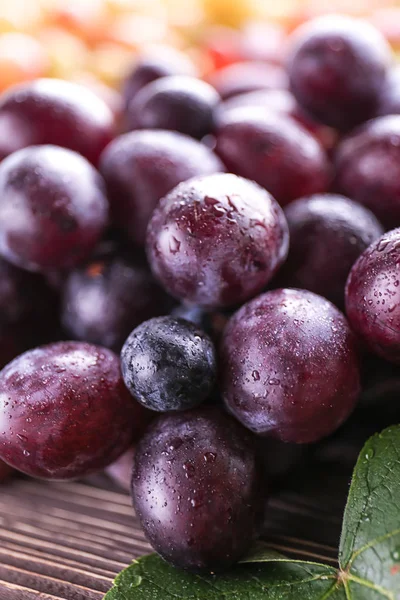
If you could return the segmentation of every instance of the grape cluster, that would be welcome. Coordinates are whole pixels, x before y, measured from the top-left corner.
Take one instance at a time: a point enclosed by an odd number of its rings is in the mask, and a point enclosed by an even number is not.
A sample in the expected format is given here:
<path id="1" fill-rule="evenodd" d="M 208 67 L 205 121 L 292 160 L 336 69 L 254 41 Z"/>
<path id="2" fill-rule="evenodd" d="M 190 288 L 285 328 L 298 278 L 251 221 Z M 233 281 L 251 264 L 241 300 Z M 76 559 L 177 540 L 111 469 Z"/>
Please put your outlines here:
<path id="1" fill-rule="evenodd" d="M 379 364 L 397 385 L 396 367 L 400 362 L 400 130 L 398 71 L 391 66 L 387 42 L 371 25 L 348 17 L 326 16 L 301 27 L 291 36 L 285 63 L 251 52 L 202 79 L 181 53 L 153 53 L 140 58 L 123 85 L 124 111 L 119 121 L 102 100 L 76 84 L 42 79 L 13 88 L 0 98 L 0 432 L 0 479 L 14 470 L 43 479 L 74 479 L 102 469 L 132 493 L 135 509 L 150 542 L 167 561 L 196 573 L 223 570 L 241 558 L 259 532 L 270 489 L 306 456 L 304 448 L 332 435 L 351 415 L 360 397 L 379 402 L 382 387 L 365 382 L 366 365 Z"/>

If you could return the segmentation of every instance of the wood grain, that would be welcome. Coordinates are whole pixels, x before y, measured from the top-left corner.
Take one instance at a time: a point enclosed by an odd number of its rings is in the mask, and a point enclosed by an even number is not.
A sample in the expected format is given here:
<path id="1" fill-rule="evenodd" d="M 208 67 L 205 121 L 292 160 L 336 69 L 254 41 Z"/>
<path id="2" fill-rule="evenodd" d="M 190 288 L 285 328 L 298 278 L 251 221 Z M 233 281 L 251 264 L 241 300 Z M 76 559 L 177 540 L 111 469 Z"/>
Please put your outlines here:
<path id="1" fill-rule="evenodd" d="M 112 584 L 114 576 L 133 559 L 151 551 L 136 519 L 128 496 L 110 487 L 110 483 L 100 477 L 94 484 L 80 483 L 46 483 L 21 479 L 14 480 L 0 487 L 0 600 L 101 600 Z M 263 537 L 267 539 L 271 546 L 286 554 L 310 560 L 322 560 L 331 564 L 336 564 L 338 538 L 348 477 L 340 476 L 335 480 L 330 472 L 328 479 L 312 473 L 307 480 L 302 476 L 293 488 L 274 495 L 269 503 Z"/>

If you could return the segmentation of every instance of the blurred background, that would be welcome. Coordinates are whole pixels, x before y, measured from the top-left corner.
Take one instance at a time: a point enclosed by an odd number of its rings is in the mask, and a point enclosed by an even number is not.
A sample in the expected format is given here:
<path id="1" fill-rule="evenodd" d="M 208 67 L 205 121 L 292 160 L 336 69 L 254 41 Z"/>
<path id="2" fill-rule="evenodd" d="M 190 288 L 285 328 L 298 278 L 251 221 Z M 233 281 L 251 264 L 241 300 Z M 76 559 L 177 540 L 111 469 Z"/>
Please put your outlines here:
<path id="1" fill-rule="evenodd" d="M 396 52 L 400 52 L 400 3 L 380 0 L 296 0 L 195 0 L 13 0 L 0 0 L 0 92 L 14 84 L 43 76 L 58 77 L 85 84 L 101 96 L 118 112 L 120 99 L 117 91 L 124 77 L 132 68 L 138 55 L 144 52 L 171 53 L 171 47 L 191 58 L 200 76 L 208 77 L 217 69 L 233 62 L 249 60 L 259 60 L 279 64 L 283 56 L 286 35 L 306 19 L 328 12 L 344 12 L 367 18 L 384 33 Z"/>

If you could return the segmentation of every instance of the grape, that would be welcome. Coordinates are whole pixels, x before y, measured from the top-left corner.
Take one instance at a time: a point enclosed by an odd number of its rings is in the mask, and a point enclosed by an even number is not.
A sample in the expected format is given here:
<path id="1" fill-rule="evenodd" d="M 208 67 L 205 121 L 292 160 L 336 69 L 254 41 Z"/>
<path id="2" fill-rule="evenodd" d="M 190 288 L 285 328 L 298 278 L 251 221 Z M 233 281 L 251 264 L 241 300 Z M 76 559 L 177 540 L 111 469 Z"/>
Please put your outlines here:
<path id="1" fill-rule="evenodd" d="M 222 311 L 208 311 L 198 306 L 194 305 L 180 304 L 171 311 L 171 315 L 174 317 L 184 319 L 193 323 L 208 334 L 214 343 L 218 343 L 229 318 L 229 314 Z"/>
<path id="2" fill-rule="evenodd" d="M 395 66 L 390 70 L 380 95 L 379 105 L 377 111 L 377 115 L 383 116 L 387 115 L 400 114 L 400 70 L 399 66 Z"/>
<path id="3" fill-rule="evenodd" d="M 125 102 L 125 106 L 128 107 L 130 102 L 143 87 L 152 82 L 163 77 L 178 75 L 195 75 L 195 69 L 193 64 L 187 56 L 171 47 L 163 47 L 162 50 L 149 52 L 140 56 L 126 77 L 123 86 L 123 94 Z"/>
<path id="4" fill-rule="evenodd" d="M 157 129 L 174 130 L 199 139 L 211 132 L 214 125 L 214 111 L 220 99 L 218 94 L 211 85 L 194 77 L 173 76 L 161 78 L 147 85 L 136 95 L 129 105 L 127 112 L 128 130 L 141 129 Z"/>
<path id="5" fill-rule="evenodd" d="M 374 116 L 378 105 L 379 97 L 390 62 L 390 49 L 384 37 L 371 25 L 364 21 L 341 15 L 327 15 L 305 24 L 296 31 L 291 41 L 287 65 L 291 88 L 299 103 L 316 118 L 327 125 L 346 131 Z"/>
<path id="6" fill-rule="evenodd" d="M 131 486 L 132 475 L 134 455 L 134 446 L 132 446 L 113 463 L 106 468 L 106 474 L 122 489 L 127 492 L 130 492 Z"/>
<path id="7" fill-rule="evenodd" d="M 101 158 L 101 171 L 106 182 L 113 216 L 115 223 L 126 232 L 135 243 L 144 244 L 147 225 L 153 211 L 160 199 L 173 189 L 177 184 L 195 176 L 205 175 L 225 170 L 224 166 L 215 154 L 201 143 L 189 137 L 176 132 L 155 130 L 132 132 L 118 137 L 108 147 Z"/>
<path id="8" fill-rule="evenodd" d="M 210 396 L 216 379 L 216 359 L 214 347 L 209 337 L 191 322 L 167 316 L 150 319 L 138 326 L 128 337 L 121 351 L 121 367 L 124 380 L 133 397 L 147 408 L 160 412 L 188 410 L 200 404 Z"/>
<path id="9" fill-rule="evenodd" d="M 398 267 L 400 260 L 400 229 L 396 229 L 385 234 L 366 249 L 353 266 L 348 279 L 346 289 L 346 312 L 351 325 L 355 332 L 359 334 L 372 351 L 392 362 L 400 365 L 400 277 Z"/>
<path id="10" fill-rule="evenodd" d="M 284 442 L 299 443 L 311 443 L 333 432 L 349 416 L 357 401 L 360 389 L 360 379 L 355 339 L 343 314 L 327 300 L 308 291 L 291 289 L 279 289 L 263 294 L 246 304 L 233 316 L 225 329 L 221 348 L 222 394 L 228 410 L 244 425 L 255 433 L 268 435 Z"/>
<path id="11" fill-rule="evenodd" d="M 216 130 L 216 151 L 228 168 L 234 173 L 255 181 L 270 192 L 280 204 L 284 205 L 299 197 L 326 191 L 330 180 L 330 170 L 326 156 L 319 142 L 301 126 L 292 119 L 273 110 L 255 109 L 248 107 L 235 110 L 227 114 L 224 123 Z"/>
<path id="12" fill-rule="evenodd" d="M 273 110 L 285 115 L 293 118 L 318 140 L 325 149 L 330 150 L 334 147 L 337 140 L 337 134 L 333 129 L 316 122 L 300 106 L 292 94 L 287 89 L 272 89 L 268 90 L 259 90 L 240 94 L 231 98 L 221 103 L 217 109 L 215 118 L 218 126 L 224 125 L 225 119 L 229 122 L 230 116 L 230 112 L 238 108 L 249 107 L 253 109 L 264 108 L 267 115 Z"/>
<path id="13" fill-rule="evenodd" d="M 112 352 L 103 348 L 80 342 L 60 342 L 31 350 L 18 357 L 0 372 L 0 458 L 15 468 L 31 476 L 49 479 L 69 479 L 82 476 L 111 464 L 128 448 L 142 427 L 144 409 L 132 399 L 122 380 L 118 357 Z"/>
<path id="14" fill-rule="evenodd" d="M 100 251 L 89 262 L 73 271 L 68 276 L 64 285 L 62 297 L 62 319 L 65 329 L 75 338 L 104 346 L 119 351 L 132 329 L 147 319 L 164 313 L 168 313 L 172 304 L 171 300 L 155 281 L 143 257 L 136 252 L 135 255 L 126 251 L 122 253 Z"/>
<path id="15" fill-rule="evenodd" d="M 47 270 L 72 267 L 85 257 L 91 250 L 99 239 L 107 223 L 108 205 L 102 180 L 93 167 L 80 154 L 55 146 L 35 146 L 23 149 L 8 157 L 0 164 L 0 253 L 9 261 L 28 270 Z"/>
<path id="16" fill-rule="evenodd" d="M 211 407 L 205 407 L 182 414 L 166 415 L 158 418 L 140 441 L 135 453 L 132 483 L 132 494 L 135 508 L 146 535 L 155 549 L 162 557 L 178 567 L 194 571 L 214 572 L 225 569 L 241 558 L 251 544 L 259 525 L 262 499 L 260 480 L 251 438 L 241 426 L 218 409 Z"/>
<path id="17" fill-rule="evenodd" d="M 322 194 L 296 200 L 285 209 L 290 235 L 290 248 L 288 259 L 279 274 L 277 283 L 278 287 L 293 287 L 306 289 L 321 295 L 340 307 L 344 307 L 344 291 L 347 278 L 351 268 L 358 257 L 373 241 L 382 235 L 383 228 L 371 212 L 348 198 L 331 194 Z"/>
<path id="18" fill-rule="evenodd" d="M 254 183 L 230 174 L 217 174 L 190 180 L 179 185 L 162 200 L 154 212 L 148 228 L 147 247 L 151 267 L 164 286 L 173 296 L 206 307 L 219 307 L 235 305 L 242 302 L 261 291 L 284 261 L 288 250 L 288 237 L 287 226 L 282 210 L 271 196 Z"/>
<path id="19" fill-rule="evenodd" d="M 400 114 L 373 119 L 357 130 L 339 145 L 336 158 L 336 187 L 341 192 L 367 207 L 376 215 L 386 228 L 392 229 L 400 224 Z"/>
<path id="20" fill-rule="evenodd" d="M 276 65 L 260 62 L 242 62 L 229 65 L 215 72 L 209 79 L 210 82 L 224 100 L 246 92 L 251 92 L 257 90 L 265 90 L 284 89 L 288 87 L 288 81 L 287 76 L 282 67 Z"/>
<path id="21" fill-rule="evenodd" d="M 101 152 L 112 139 L 114 131 L 114 120 L 111 110 L 98 96 L 83 86 L 62 80 L 52 79 L 38 79 L 38 80 L 14 87 L 3 95 L 0 102 L 0 157 L 2 158 L 15 151 L 31 145 L 52 144 L 65 147 L 81 154 L 93 164 L 97 164 Z"/>

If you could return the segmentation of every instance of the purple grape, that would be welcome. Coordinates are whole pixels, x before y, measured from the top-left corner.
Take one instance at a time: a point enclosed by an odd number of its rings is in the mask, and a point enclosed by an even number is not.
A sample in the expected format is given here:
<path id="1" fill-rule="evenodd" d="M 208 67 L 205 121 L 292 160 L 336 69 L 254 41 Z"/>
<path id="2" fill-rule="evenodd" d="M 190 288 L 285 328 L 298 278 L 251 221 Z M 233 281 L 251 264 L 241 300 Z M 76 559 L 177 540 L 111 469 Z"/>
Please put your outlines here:
<path id="1" fill-rule="evenodd" d="M 63 287 L 62 302 L 62 320 L 66 331 L 75 338 L 110 348 L 119 351 L 127 337 L 136 326 L 152 317 L 168 313 L 172 305 L 172 300 L 160 287 L 154 279 L 144 258 L 136 252 L 133 256 L 132 252 L 118 253 L 107 251 L 100 251 L 89 262 L 73 271 L 68 276 Z"/>
<path id="2" fill-rule="evenodd" d="M 376 239 L 383 235 L 383 228 L 371 212 L 355 202 L 344 197 L 331 194 L 323 194 L 300 199 L 290 204 L 285 210 L 290 236 L 290 249 L 287 261 L 278 276 L 276 284 L 280 287 L 292 287 L 306 289 L 325 297 L 341 308 L 344 307 L 344 293 L 347 277 L 353 264 L 362 252 Z"/>
<path id="3" fill-rule="evenodd" d="M 220 99 L 219 95 L 211 85 L 194 77 L 173 76 L 161 78 L 145 86 L 133 99 L 129 105 L 127 112 L 128 130 L 141 129 L 156 129 L 173 130 L 200 139 L 212 131 L 214 124 L 214 111 Z"/>
<path id="4" fill-rule="evenodd" d="M 221 349 L 222 376 L 221 391 L 228 410 L 244 425 L 257 434 L 268 435 L 284 442 L 299 443 L 314 442 L 335 431 L 347 418 L 354 408 L 360 389 L 360 379 L 355 339 L 343 314 L 326 299 L 304 290 L 280 289 L 263 294 L 243 306 L 231 319 L 224 332 Z"/>
<path id="5" fill-rule="evenodd" d="M 291 41 L 287 65 L 292 92 L 303 107 L 314 117 L 327 125 L 346 131 L 374 116 L 378 106 L 379 97 L 391 59 L 389 45 L 379 31 L 366 21 L 340 15 L 327 15 L 308 22 L 295 31 Z"/>
<path id="6" fill-rule="evenodd" d="M 28 270 L 47 270 L 72 267 L 88 255 L 99 239 L 106 227 L 108 216 L 108 203 L 106 198 L 102 179 L 91 165 L 80 154 L 55 146 L 34 146 L 19 151 L 8 157 L 0 164 L 0 253 L 9 261 Z"/>
<path id="7" fill-rule="evenodd" d="M 286 89 L 288 86 L 288 78 L 283 68 L 279 66 L 262 62 L 241 62 L 234 63 L 216 71 L 209 79 L 210 82 L 224 100 L 248 92 L 252 92 L 256 90 L 265 90 Z"/>
<path id="8" fill-rule="evenodd" d="M 234 110 L 225 115 L 224 121 L 216 130 L 216 151 L 231 172 L 255 181 L 270 192 L 280 204 L 284 205 L 299 197 L 327 191 L 330 179 L 330 170 L 327 158 L 323 149 L 317 140 L 305 129 L 291 118 L 272 110 L 247 108 Z"/>
<path id="9" fill-rule="evenodd" d="M 114 133 L 114 118 L 110 109 L 103 100 L 84 86 L 58 79 L 40 79 L 11 88 L 1 97 L 0 106 L 0 158 L 4 157 L 27 146 L 49 144 L 61 146 L 77 152 L 96 165 L 102 151 L 111 140 Z"/>
<path id="10" fill-rule="evenodd" d="M 374 352 L 389 361 L 400 365 L 400 277 L 398 268 L 400 263 L 400 228 L 385 234 L 371 245 L 359 258 L 351 270 L 346 287 L 346 312 L 351 325 L 355 332 L 360 335 L 369 348 Z"/>
<path id="11" fill-rule="evenodd" d="M 226 120 L 229 122 L 229 113 L 239 108 L 249 107 L 253 109 L 264 109 L 266 114 L 270 114 L 271 110 L 293 118 L 318 140 L 325 149 L 330 150 L 335 146 L 337 139 L 337 134 L 334 130 L 315 121 L 298 103 L 291 92 L 285 89 L 264 89 L 245 93 L 232 97 L 221 103 L 217 109 L 215 118 L 218 126 L 222 126 Z"/>
<path id="12" fill-rule="evenodd" d="M 397 114 L 400 114 L 400 69 L 398 65 L 394 66 L 389 72 L 385 83 L 380 94 L 379 105 L 377 111 L 377 115 L 382 116 Z"/>
<path id="13" fill-rule="evenodd" d="M 260 507 L 262 503 L 261 484 L 251 437 L 239 424 L 216 408 L 206 407 L 183 414 L 165 415 L 156 420 L 140 441 L 135 453 L 132 483 L 132 494 L 135 508 L 145 533 L 153 547 L 165 559 L 178 567 L 193 571 L 213 572 L 225 569 L 240 559 L 252 543 L 260 523 Z"/>
<path id="14" fill-rule="evenodd" d="M 188 56 L 178 51 L 171 47 L 163 47 L 162 50 L 154 51 L 144 54 L 138 58 L 130 71 L 127 75 L 123 84 L 123 94 L 126 108 L 130 102 L 137 94 L 140 90 L 148 84 L 163 77 L 176 75 L 191 76 L 195 76 L 195 68 Z"/>
<path id="15" fill-rule="evenodd" d="M 286 258 L 288 247 L 287 225 L 282 210 L 271 196 L 254 183 L 230 174 L 217 174 L 193 179 L 179 185 L 161 201 L 149 223 L 147 245 L 149 260 L 154 273 L 172 295 L 186 301 L 210 308 L 236 305 L 255 295 L 262 290 Z"/>
<path id="16" fill-rule="evenodd" d="M 356 131 L 339 145 L 336 158 L 336 186 L 338 190 L 371 210 L 383 224 L 387 228 L 392 229 L 400 224 L 400 114 L 373 119 Z"/>
<path id="17" fill-rule="evenodd" d="M 143 426 L 143 408 L 133 400 L 123 383 L 117 356 L 107 349 L 79 342 L 60 342 L 28 351 L 14 360 L 0 372 L 0 420 L 2 424 L 0 436 L 0 458 L 13 467 L 31 476 L 49 479 L 69 479 L 82 476 L 105 467 L 115 461 L 131 444 Z"/>
<path id="18" fill-rule="evenodd" d="M 147 408 L 158 412 L 181 411 L 191 409 L 199 405 L 210 397 L 214 387 L 216 378 L 216 358 L 214 346 L 210 338 L 194 324 L 182 319 L 177 319 L 170 316 L 164 316 L 151 319 L 143 323 L 133 330 L 127 339 L 121 351 L 121 368 L 125 384 L 135 399 Z"/>
<path id="19" fill-rule="evenodd" d="M 147 225 L 153 211 L 159 201 L 179 183 L 195 176 L 206 175 L 225 170 L 224 166 L 216 155 L 209 149 L 198 141 L 176 132 L 156 130 L 154 131 L 137 131 L 126 134 L 115 139 L 104 152 L 101 161 L 101 171 L 106 183 L 111 206 L 112 215 L 116 224 L 125 231 L 134 242 L 142 245 L 145 241 Z"/>

